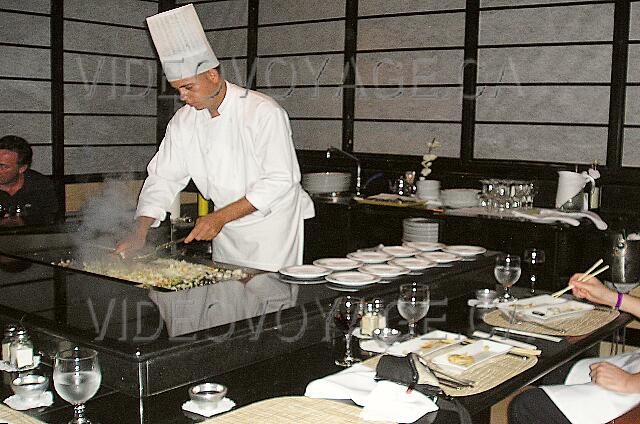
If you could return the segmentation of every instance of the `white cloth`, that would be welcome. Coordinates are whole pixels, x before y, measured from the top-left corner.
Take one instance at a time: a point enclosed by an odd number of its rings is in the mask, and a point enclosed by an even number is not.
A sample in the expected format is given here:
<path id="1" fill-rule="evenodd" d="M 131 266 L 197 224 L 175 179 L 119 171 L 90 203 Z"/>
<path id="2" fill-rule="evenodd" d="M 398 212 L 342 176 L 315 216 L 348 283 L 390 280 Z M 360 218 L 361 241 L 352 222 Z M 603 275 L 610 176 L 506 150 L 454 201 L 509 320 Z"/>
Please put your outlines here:
<path id="1" fill-rule="evenodd" d="M 183 410 L 207 417 L 210 417 L 214 415 L 229 411 L 236 405 L 235 402 L 230 399 L 225 397 L 226 398 L 221 399 L 214 408 L 210 408 L 204 409 L 200 407 L 194 402 L 190 400 L 182 404 L 182 408 Z"/>
<path id="2" fill-rule="evenodd" d="M 176 81 L 191 77 L 218 66 L 219 62 L 212 49 L 193 5 L 188 4 L 147 18 L 148 27 L 168 81 Z"/>
<path id="3" fill-rule="evenodd" d="M 184 188 L 191 178 L 205 198 L 213 200 L 216 210 L 245 197 L 258 211 L 227 224 L 213 241 L 213 260 L 271 271 L 276 271 L 285 266 L 302 263 L 303 232 L 303 220 L 314 216 L 313 202 L 300 185 L 300 171 L 292 141 L 288 115 L 272 98 L 226 82 L 227 92 L 218 110 L 219 116 L 212 118 L 207 109 L 199 110 L 187 105 L 178 110 L 168 125 L 165 137 L 158 151 L 147 167 L 148 175 L 140 194 L 136 216 L 155 217 L 157 226 L 177 193 Z"/>
<path id="4" fill-rule="evenodd" d="M 406 387 L 387 381 L 375 381 L 375 370 L 363 364 L 356 364 L 349 368 L 323 378 L 310 382 L 305 391 L 305 396 L 313 398 L 336 399 L 350 399 L 357 404 L 364 407 L 360 415 L 364 420 L 390 421 L 403 423 L 415 421 L 427 413 L 437 410 L 438 406 L 425 395 L 415 390 L 408 394 L 406 392 Z"/>
<path id="5" fill-rule="evenodd" d="M 572 368 L 565 381 L 565 385 L 542 386 L 542 388 L 572 424 L 602 424 L 620 416 L 640 403 L 640 394 L 621 394 L 606 389 L 591 382 L 589 374 L 591 364 L 605 361 L 613 364 L 631 373 L 640 372 L 640 352 L 633 352 L 606 358 L 592 358 L 579 361 Z"/>

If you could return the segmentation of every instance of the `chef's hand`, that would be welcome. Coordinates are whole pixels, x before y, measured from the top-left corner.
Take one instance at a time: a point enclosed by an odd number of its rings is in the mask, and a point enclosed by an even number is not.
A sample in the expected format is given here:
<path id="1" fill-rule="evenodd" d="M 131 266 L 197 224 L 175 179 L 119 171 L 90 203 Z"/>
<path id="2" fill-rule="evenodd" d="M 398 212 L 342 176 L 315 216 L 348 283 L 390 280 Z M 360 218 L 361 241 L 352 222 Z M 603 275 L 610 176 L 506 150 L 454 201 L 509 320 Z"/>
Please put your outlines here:
<path id="1" fill-rule="evenodd" d="M 574 274 L 568 283 L 573 287 L 573 294 L 579 298 L 583 298 L 595 303 L 611 306 L 615 306 L 617 299 L 617 293 L 604 286 L 599 279 L 592 277 L 583 282 L 577 281 L 585 274 Z"/>
<path id="2" fill-rule="evenodd" d="M 590 365 L 591 370 L 590 374 L 592 382 L 606 389 L 616 392 L 629 394 L 640 393 L 640 374 L 631 374 L 616 366 L 607 362 L 601 362 Z"/>
<path id="3" fill-rule="evenodd" d="M 227 222 L 223 215 L 216 211 L 207 215 L 198 218 L 194 227 L 185 240 L 184 243 L 189 243 L 194 240 L 211 240 L 215 238 Z"/>
<path id="4" fill-rule="evenodd" d="M 142 237 L 140 234 L 134 233 L 118 243 L 113 253 L 114 255 L 118 255 L 124 259 L 129 256 L 143 248 L 146 242 L 146 237 Z"/>

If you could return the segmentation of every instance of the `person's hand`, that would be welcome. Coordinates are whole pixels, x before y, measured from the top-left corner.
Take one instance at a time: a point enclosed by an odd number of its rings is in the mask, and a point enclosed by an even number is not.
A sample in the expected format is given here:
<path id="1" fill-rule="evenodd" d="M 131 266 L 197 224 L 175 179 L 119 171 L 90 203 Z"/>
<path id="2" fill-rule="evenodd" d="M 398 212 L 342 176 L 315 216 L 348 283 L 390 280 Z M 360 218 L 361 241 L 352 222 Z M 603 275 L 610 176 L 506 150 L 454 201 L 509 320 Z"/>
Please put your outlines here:
<path id="1" fill-rule="evenodd" d="M 591 370 L 590 374 L 592 382 L 606 389 L 616 392 L 629 394 L 640 393 L 640 374 L 631 374 L 616 366 L 607 362 L 601 362 L 590 365 Z"/>
<path id="2" fill-rule="evenodd" d="M 574 274 L 569 281 L 569 285 L 573 287 L 573 294 L 579 298 L 583 298 L 595 303 L 611 306 L 615 306 L 617 299 L 617 293 L 604 286 L 597 277 L 592 277 L 583 282 L 577 281 L 585 274 Z"/>
<path id="3" fill-rule="evenodd" d="M 147 238 L 136 232 L 121 241 L 117 244 L 113 254 L 121 256 L 123 259 L 129 256 L 143 248 Z"/>
<path id="4" fill-rule="evenodd" d="M 226 222 L 221 214 L 217 212 L 214 212 L 198 218 L 194 227 L 185 240 L 184 243 L 189 243 L 194 240 L 211 240 L 215 238 L 226 223 Z"/>

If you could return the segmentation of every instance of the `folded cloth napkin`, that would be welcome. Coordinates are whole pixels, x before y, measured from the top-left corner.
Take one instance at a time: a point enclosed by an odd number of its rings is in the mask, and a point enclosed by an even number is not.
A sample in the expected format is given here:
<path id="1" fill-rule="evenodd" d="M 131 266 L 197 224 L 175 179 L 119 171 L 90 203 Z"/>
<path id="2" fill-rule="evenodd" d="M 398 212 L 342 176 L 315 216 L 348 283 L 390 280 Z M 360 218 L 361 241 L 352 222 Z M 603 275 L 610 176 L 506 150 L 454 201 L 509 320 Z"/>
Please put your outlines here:
<path id="1" fill-rule="evenodd" d="M 337 399 L 351 399 L 358 405 L 363 406 L 368 396 L 376 386 L 375 375 L 375 370 L 363 364 L 356 364 L 351 367 L 323 378 L 312 381 L 306 386 L 305 396 L 312 398 Z"/>
<path id="2" fill-rule="evenodd" d="M 0 371 L 13 372 L 21 371 L 25 371 L 37 368 L 39 365 L 41 360 L 40 356 L 37 355 L 33 357 L 33 363 L 32 365 L 19 368 L 16 367 L 10 363 L 5 361 L 0 361 Z"/>
<path id="3" fill-rule="evenodd" d="M 438 407 L 430 398 L 414 389 L 407 394 L 407 387 L 388 381 L 379 381 L 364 403 L 360 416 L 362 419 L 370 421 L 389 421 L 401 423 L 412 423 L 427 413 L 438 410 Z"/>
<path id="4" fill-rule="evenodd" d="M 608 226 L 600 217 L 597 213 L 591 211 L 577 212 L 562 212 L 557 210 L 551 209 L 540 209 L 540 214 L 543 216 L 555 216 L 560 215 L 564 217 L 577 218 L 586 218 L 592 221 L 596 227 L 600 230 L 607 230 Z"/>
<path id="5" fill-rule="evenodd" d="M 182 404 L 182 409 L 186 411 L 207 417 L 210 417 L 214 415 L 229 411 L 235 406 L 235 402 L 230 399 L 225 397 L 219 401 L 217 405 L 213 408 L 207 408 L 205 409 L 200 407 L 194 402 L 190 400 Z"/>
<path id="6" fill-rule="evenodd" d="M 46 391 L 36 398 L 32 398 L 26 399 L 20 396 L 16 395 L 11 396 L 5 399 L 3 402 L 13 409 L 22 411 L 34 408 L 50 406 L 53 402 L 53 395 L 51 391 Z"/>
<path id="7" fill-rule="evenodd" d="M 540 223 L 547 223 L 562 222 L 568 224 L 572 226 L 579 226 L 581 222 L 577 219 L 569 216 L 564 215 L 561 211 L 554 214 L 550 213 L 542 214 L 536 214 L 521 212 L 515 210 L 511 210 L 511 215 L 515 217 L 521 218 L 535 222 Z"/>

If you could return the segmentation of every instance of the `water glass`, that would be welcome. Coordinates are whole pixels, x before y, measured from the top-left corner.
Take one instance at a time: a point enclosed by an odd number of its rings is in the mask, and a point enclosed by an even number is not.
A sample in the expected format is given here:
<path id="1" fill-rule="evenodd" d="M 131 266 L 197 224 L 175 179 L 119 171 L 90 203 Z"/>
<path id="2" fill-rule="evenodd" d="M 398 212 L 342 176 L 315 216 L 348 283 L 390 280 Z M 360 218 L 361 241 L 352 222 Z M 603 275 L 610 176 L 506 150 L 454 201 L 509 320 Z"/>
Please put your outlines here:
<path id="1" fill-rule="evenodd" d="M 101 373 L 96 350 L 77 347 L 76 348 L 59 352 L 55 356 L 53 375 L 54 385 L 57 393 L 65 400 L 74 406 L 74 417 L 68 424 L 90 424 L 90 420 L 85 417 L 85 407 L 84 403 L 93 397 L 97 392 L 101 383 Z"/>
<path id="2" fill-rule="evenodd" d="M 501 254 L 496 257 L 496 260 L 494 270 L 494 275 L 496 279 L 504 288 L 504 295 L 498 300 L 501 302 L 509 302 L 517 300 L 510 292 L 510 287 L 516 283 L 520 277 L 521 273 L 521 261 L 519 256 L 506 254 Z"/>
<path id="3" fill-rule="evenodd" d="M 414 283 L 404 284 L 400 286 L 400 293 L 397 305 L 400 315 L 408 321 L 410 337 L 416 337 L 416 323 L 427 315 L 430 305 L 430 290 L 428 286 L 424 284 Z"/>

